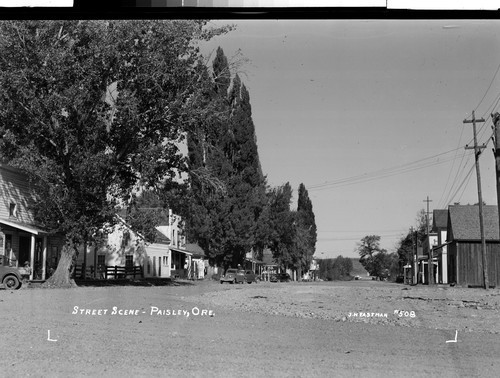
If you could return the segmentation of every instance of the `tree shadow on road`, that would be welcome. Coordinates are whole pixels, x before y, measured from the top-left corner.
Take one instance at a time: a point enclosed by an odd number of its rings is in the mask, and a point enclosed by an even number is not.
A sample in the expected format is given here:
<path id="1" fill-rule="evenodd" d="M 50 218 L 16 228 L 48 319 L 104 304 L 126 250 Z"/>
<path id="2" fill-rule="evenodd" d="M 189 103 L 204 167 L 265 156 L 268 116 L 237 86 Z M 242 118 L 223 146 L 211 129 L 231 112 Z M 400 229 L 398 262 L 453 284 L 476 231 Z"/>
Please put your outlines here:
<path id="1" fill-rule="evenodd" d="M 194 286 L 194 283 L 192 282 L 181 280 L 173 280 L 169 278 L 145 278 L 143 279 L 119 279 L 97 280 L 90 279 L 82 280 L 75 280 L 77 286 L 82 287 L 90 287 L 125 286 L 142 286 L 146 287 L 157 286 Z"/>

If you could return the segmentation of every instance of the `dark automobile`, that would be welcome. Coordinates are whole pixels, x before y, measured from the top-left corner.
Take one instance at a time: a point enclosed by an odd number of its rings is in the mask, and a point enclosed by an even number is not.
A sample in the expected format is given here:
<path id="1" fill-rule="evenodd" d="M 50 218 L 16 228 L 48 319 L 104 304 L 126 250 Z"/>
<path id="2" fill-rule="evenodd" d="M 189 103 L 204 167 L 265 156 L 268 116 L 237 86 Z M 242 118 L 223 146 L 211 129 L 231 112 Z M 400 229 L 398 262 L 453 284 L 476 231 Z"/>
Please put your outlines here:
<path id="1" fill-rule="evenodd" d="M 245 279 L 248 284 L 250 284 L 253 282 L 258 282 L 259 278 L 252 270 L 245 270 L 244 273 Z"/>
<path id="2" fill-rule="evenodd" d="M 21 288 L 22 284 L 22 278 L 17 268 L 0 265 L 0 283 L 7 289 L 17 289 Z"/>
<path id="3" fill-rule="evenodd" d="M 227 270 L 224 275 L 223 274 L 220 278 L 220 283 L 228 282 L 232 284 L 237 283 L 244 283 L 245 281 L 245 276 L 244 271 L 240 270 L 239 272 L 237 269 L 227 269 Z"/>
<path id="4" fill-rule="evenodd" d="M 270 278 L 270 282 L 289 282 L 291 279 L 290 275 L 287 273 L 279 273 L 272 275 Z"/>

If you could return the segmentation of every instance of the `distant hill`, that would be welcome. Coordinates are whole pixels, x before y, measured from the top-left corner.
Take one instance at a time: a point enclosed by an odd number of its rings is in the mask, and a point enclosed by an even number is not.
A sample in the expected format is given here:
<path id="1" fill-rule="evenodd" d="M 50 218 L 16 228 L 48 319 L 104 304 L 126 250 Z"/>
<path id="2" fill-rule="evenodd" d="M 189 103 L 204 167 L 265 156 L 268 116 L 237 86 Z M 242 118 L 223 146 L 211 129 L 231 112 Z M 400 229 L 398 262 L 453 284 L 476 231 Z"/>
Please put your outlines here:
<path id="1" fill-rule="evenodd" d="M 363 276 L 367 276 L 368 273 L 359 261 L 359 258 L 351 258 L 353 268 L 350 274 L 352 275 L 350 276 L 358 276 L 356 275 Z"/>

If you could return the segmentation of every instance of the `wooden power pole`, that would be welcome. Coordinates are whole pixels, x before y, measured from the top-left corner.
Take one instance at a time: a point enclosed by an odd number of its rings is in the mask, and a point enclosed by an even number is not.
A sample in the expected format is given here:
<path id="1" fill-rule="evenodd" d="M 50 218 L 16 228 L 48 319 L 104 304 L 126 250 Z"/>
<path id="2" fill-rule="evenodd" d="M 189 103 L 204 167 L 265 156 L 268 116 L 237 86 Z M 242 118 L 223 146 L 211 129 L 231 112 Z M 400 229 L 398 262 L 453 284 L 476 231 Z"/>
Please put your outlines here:
<path id="1" fill-rule="evenodd" d="M 418 284 L 418 253 L 417 244 L 416 231 L 414 231 L 413 227 L 411 227 L 412 239 L 412 259 L 413 275 L 412 279 L 414 285 Z"/>
<path id="2" fill-rule="evenodd" d="M 472 111 L 472 120 L 464 120 L 463 123 L 472 123 L 473 125 L 474 143 L 473 147 L 466 146 L 465 149 L 474 149 L 476 171 L 477 175 L 478 201 L 479 199 L 479 215 L 480 227 L 482 250 L 483 275 L 484 279 L 484 286 L 487 291 L 489 287 L 487 254 L 484 229 L 483 208 L 483 204 L 481 188 L 481 182 L 479 164 L 479 158 L 482 149 L 486 147 L 485 145 L 479 146 L 477 144 L 477 139 L 476 122 L 485 122 L 484 118 L 476 119 L 475 117 L 475 113 L 476 112 Z"/>
<path id="3" fill-rule="evenodd" d="M 429 217 L 430 212 L 429 211 L 429 203 L 433 201 L 428 199 L 430 198 L 427 195 L 427 199 L 423 202 L 427 202 L 426 221 L 427 240 L 428 252 L 428 284 L 430 285 L 434 283 L 433 268 L 433 258 L 432 247 L 430 243 Z"/>
<path id="4" fill-rule="evenodd" d="M 493 152 L 495 157 L 496 175 L 497 202 L 497 206 L 499 217 L 499 226 L 500 224 L 500 113 L 496 112 L 496 113 L 491 115 L 493 120 L 494 138 L 493 136 L 494 147 Z M 500 228 L 499 230 L 499 236 L 500 234 Z"/>

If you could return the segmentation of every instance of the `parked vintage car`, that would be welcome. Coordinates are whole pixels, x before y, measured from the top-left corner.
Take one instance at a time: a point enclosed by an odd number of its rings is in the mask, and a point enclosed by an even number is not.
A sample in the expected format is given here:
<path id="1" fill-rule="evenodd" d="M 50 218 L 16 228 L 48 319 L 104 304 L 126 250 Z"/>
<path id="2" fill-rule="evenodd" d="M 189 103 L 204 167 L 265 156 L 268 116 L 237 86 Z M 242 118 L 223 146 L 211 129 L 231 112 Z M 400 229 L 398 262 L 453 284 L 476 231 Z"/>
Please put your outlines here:
<path id="1" fill-rule="evenodd" d="M 253 282 L 257 282 L 260 280 L 258 275 L 256 274 L 251 270 L 245 270 L 244 273 L 246 282 L 249 284 L 250 284 Z"/>
<path id="2" fill-rule="evenodd" d="M 289 282 L 291 279 L 290 275 L 287 273 L 278 273 L 270 276 L 270 282 Z"/>
<path id="3" fill-rule="evenodd" d="M 6 266 L 0 265 L 0 283 L 7 289 L 17 289 L 21 288 L 22 284 L 22 278 L 17 268 Z"/>
<path id="4" fill-rule="evenodd" d="M 224 275 L 223 274 L 220 278 L 220 283 L 228 282 L 232 284 L 237 283 L 244 283 L 245 281 L 245 276 L 244 271 L 240 270 L 239 272 L 237 269 L 227 269 L 227 270 Z"/>

